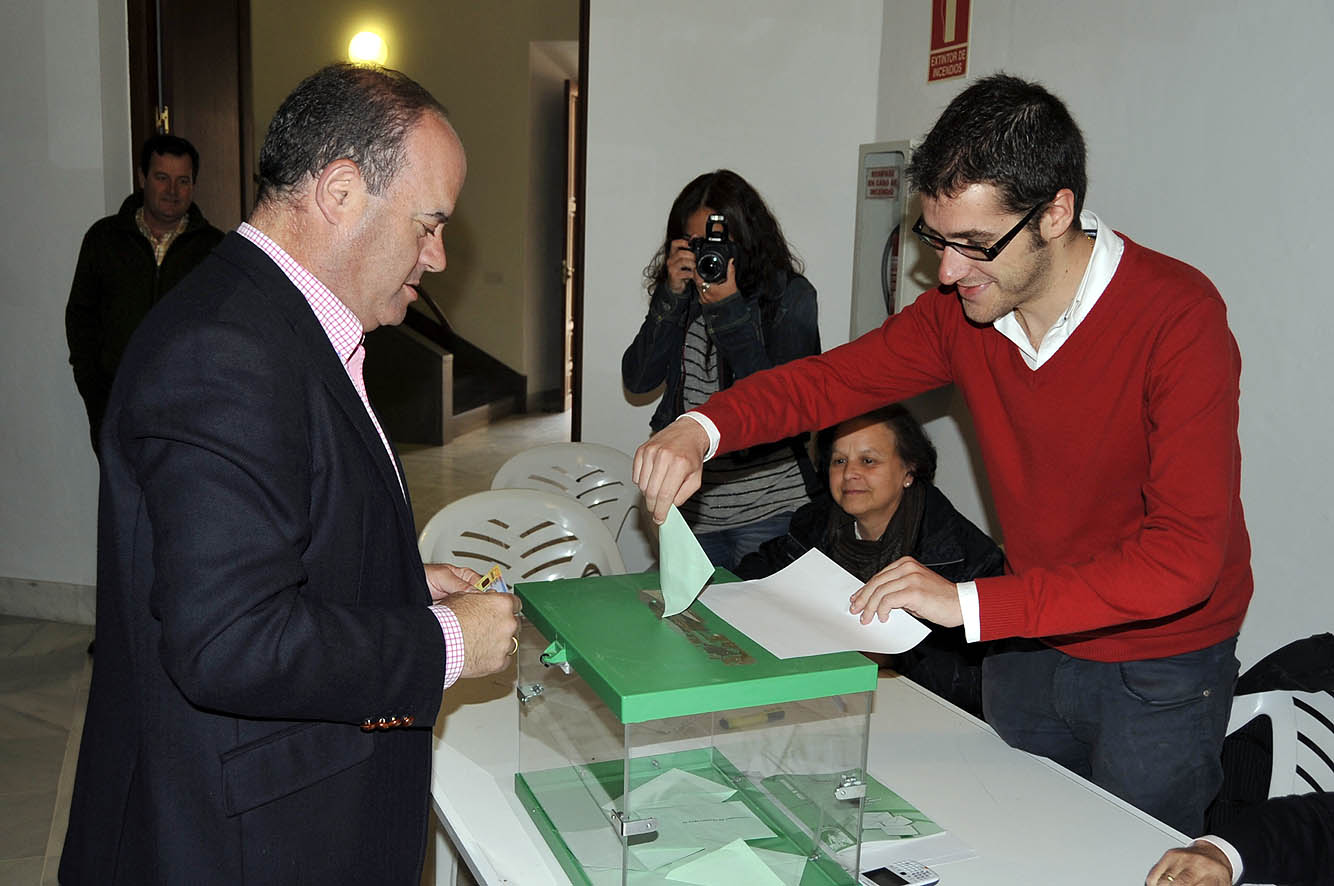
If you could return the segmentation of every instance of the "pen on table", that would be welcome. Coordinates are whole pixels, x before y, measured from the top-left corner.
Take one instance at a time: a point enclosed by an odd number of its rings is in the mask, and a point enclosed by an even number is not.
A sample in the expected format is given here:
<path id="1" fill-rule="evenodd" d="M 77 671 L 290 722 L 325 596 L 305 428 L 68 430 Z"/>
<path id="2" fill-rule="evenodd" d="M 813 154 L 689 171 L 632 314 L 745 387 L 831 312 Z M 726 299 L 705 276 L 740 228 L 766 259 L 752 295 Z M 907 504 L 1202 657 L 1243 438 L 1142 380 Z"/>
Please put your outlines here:
<path id="1" fill-rule="evenodd" d="M 784 719 L 785 713 L 782 709 L 768 711 L 734 717 L 724 717 L 719 720 L 720 726 L 725 729 L 737 729 L 774 722 Z"/>

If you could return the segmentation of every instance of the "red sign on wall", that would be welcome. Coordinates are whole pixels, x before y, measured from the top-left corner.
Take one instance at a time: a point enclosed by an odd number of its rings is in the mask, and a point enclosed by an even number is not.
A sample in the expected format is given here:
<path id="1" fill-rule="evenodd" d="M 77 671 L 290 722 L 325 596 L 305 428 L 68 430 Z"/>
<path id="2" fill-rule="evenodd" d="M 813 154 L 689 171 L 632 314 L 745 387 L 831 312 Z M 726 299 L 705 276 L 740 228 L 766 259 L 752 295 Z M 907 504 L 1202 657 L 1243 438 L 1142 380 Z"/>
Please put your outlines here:
<path id="1" fill-rule="evenodd" d="M 971 0 L 932 0 L 931 40 L 928 73 L 928 83 L 966 75 L 967 65 Z"/>
<path id="2" fill-rule="evenodd" d="M 873 167 L 866 170 L 865 189 L 865 199 L 896 199 L 899 191 L 899 167 Z"/>

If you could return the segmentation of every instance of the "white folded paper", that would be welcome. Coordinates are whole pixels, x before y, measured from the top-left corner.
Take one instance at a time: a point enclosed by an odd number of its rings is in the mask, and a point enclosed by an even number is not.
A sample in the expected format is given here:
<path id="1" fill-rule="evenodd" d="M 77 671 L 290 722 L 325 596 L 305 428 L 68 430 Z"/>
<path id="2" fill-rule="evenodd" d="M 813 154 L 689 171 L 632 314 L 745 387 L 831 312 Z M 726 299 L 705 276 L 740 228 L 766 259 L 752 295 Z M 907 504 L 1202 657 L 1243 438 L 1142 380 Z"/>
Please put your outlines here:
<path id="1" fill-rule="evenodd" d="M 781 659 L 843 651 L 901 653 L 917 645 L 930 632 L 926 626 L 903 610 L 894 610 L 886 623 L 877 618 L 865 626 L 849 609 L 851 596 L 864 584 L 814 548 L 784 569 L 764 579 L 710 585 L 699 597 L 707 607 Z"/>

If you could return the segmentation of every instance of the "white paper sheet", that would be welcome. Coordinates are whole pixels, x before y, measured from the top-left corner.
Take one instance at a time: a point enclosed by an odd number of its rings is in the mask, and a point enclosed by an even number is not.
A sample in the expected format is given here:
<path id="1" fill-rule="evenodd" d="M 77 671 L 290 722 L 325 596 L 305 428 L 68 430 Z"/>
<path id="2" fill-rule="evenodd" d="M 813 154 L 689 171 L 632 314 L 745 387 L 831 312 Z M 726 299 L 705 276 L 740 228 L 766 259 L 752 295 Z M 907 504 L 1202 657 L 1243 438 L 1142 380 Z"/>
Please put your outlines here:
<path id="1" fill-rule="evenodd" d="M 751 847 L 752 851 L 778 878 L 786 886 L 800 886 L 808 860 L 806 856 L 789 854 L 770 850 Z"/>
<path id="2" fill-rule="evenodd" d="M 629 801 L 623 798 L 602 804 L 605 811 L 614 808 L 637 810 L 641 808 L 668 805 L 685 800 L 710 800 L 721 803 L 731 798 L 736 793 L 735 789 L 679 768 L 672 768 L 629 791 Z"/>
<path id="3" fill-rule="evenodd" d="M 887 622 L 881 623 L 878 618 L 863 626 L 859 616 L 849 612 L 850 597 L 864 584 L 815 548 L 788 566 L 768 578 L 736 583 L 712 584 L 699 597 L 706 606 L 780 659 L 842 651 L 901 653 L 915 646 L 930 632 L 926 626 L 902 610 L 894 610 Z"/>
<path id="4" fill-rule="evenodd" d="M 778 877 L 743 840 L 738 839 L 720 848 L 673 869 L 667 876 L 668 880 L 700 886 L 723 883 L 751 886 L 784 886 L 783 880 Z"/>

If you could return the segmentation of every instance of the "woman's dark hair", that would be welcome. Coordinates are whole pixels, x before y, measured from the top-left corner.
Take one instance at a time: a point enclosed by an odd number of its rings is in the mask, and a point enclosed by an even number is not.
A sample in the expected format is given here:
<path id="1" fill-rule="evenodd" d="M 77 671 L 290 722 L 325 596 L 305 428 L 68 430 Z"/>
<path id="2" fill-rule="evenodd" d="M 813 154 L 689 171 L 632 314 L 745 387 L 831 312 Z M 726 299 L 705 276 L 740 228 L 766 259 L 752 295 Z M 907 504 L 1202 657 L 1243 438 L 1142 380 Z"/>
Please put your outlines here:
<path id="1" fill-rule="evenodd" d="M 894 434 L 896 453 L 918 482 L 933 484 L 937 465 L 937 452 L 918 420 L 902 405 L 895 403 L 871 411 L 842 423 L 839 427 L 854 422 L 881 423 L 887 425 Z"/>
<path id="2" fill-rule="evenodd" d="M 1040 85 L 1001 72 L 976 81 L 952 100 L 919 147 L 914 150 L 907 172 L 913 187 L 927 197 L 955 196 L 970 184 L 989 184 L 996 187 L 1007 211 L 1020 214 L 1051 198 L 1064 187 L 1072 190 L 1076 219 L 1082 208 L 1087 187 L 1086 150 L 1082 134 L 1063 102 Z M 1040 217 L 1034 219 L 1033 227 L 1040 223 Z"/>
<path id="3" fill-rule="evenodd" d="M 686 186 L 672 204 L 668 217 L 664 242 L 644 272 L 646 286 L 651 291 L 666 280 L 665 261 L 673 240 L 688 239 L 685 232 L 687 220 L 696 211 L 705 206 L 725 217 L 730 238 L 737 244 L 740 253 L 736 262 L 736 281 L 740 292 L 764 296 L 781 276 L 801 274 L 804 266 L 792 253 L 779 224 L 759 194 L 746 180 L 731 170 L 722 169 L 698 176 Z"/>

